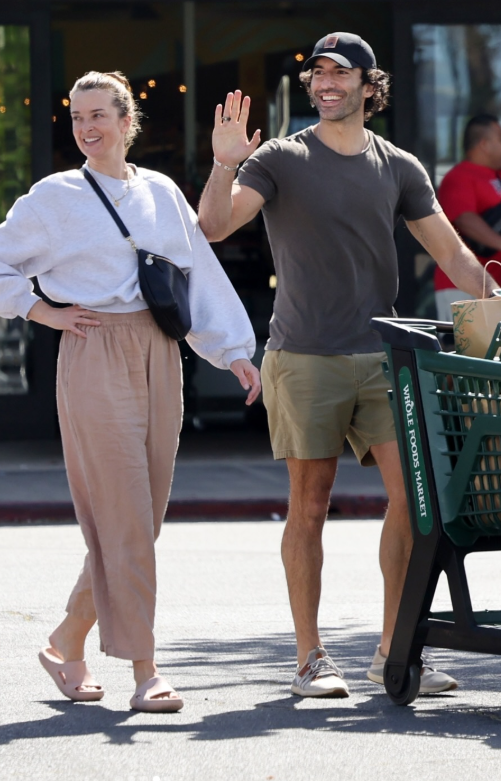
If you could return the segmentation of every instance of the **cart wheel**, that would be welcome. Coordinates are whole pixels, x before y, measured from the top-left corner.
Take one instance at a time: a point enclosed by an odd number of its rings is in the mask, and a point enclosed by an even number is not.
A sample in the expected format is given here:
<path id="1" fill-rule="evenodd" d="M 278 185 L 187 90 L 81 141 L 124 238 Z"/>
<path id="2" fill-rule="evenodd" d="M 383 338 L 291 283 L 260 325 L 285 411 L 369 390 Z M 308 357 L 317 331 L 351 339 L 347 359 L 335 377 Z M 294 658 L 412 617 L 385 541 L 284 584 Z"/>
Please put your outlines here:
<path id="1" fill-rule="evenodd" d="M 419 692 L 421 677 L 421 671 L 418 665 L 413 664 L 409 668 L 404 686 L 399 694 L 395 695 L 387 691 L 389 698 L 397 705 L 404 706 L 413 702 L 416 698 Z"/>

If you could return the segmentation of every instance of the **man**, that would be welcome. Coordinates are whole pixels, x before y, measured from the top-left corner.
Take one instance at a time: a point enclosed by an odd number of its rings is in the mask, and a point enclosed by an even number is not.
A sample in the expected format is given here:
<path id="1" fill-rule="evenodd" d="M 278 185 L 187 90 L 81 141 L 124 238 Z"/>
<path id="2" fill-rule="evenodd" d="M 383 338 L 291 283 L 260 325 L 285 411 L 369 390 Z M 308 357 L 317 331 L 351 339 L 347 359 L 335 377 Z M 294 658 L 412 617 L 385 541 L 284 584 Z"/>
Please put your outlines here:
<path id="1" fill-rule="evenodd" d="M 464 240 L 484 265 L 490 258 L 501 262 L 501 128 L 495 115 L 481 114 L 470 119 L 465 128 L 463 143 L 465 159 L 446 174 L 439 188 L 438 197 L 445 214 L 456 228 Z M 451 321 L 451 303 L 471 296 L 456 288 L 453 283 L 441 268 L 437 267 L 435 271 L 435 295 L 438 320 Z M 501 266 L 492 263 L 488 270 L 501 286 Z"/>
<path id="2" fill-rule="evenodd" d="M 378 464 L 390 500 L 381 540 L 380 560 L 385 582 L 384 624 L 382 637 L 368 674 L 371 680 L 382 684 L 385 658 L 388 654 L 412 542 L 396 437 L 381 365 L 384 356 L 379 336 L 371 327 L 372 316 L 390 316 L 397 291 L 397 262 L 392 230 L 401 213 L 415 236 L 460 287 L 480 295 L 483 271 L 440 210 L 427 175 L 416 159 L 365 129 L 363 121 L 386 106 L 389 76 L 378 69 L 371 47 L 356 35 L 335 32 L 319 40 L 300 77 L 320 117 L 319 123 L 285 139 L 268 141 L 258 151 L 259 131 L 248 142 L 246 128 L 251 100 L 238 92 L 228 94 L 224 108 L 217 106 L 213 142 L 215 164 L 199 205 L 200 224 L 210 241 L 219 241 L 252 219 L 262 208 L 276 269 L 278 282 L 270 338 L 263 364 L 263 388 L 275 458 L 286 458 L 290 479 L 290 505 L 281 549 L 296 634 L 298 666 L 291 690 L 301 696 L 347 697 L 349 693 L 341 672 L 321 644 L 317 622 L 321 586 L 322 534 L 339 457 L 346 435 L 362 465 Z M 457 688 L 454 678 L 424 666 L 420 691 L 434 692 Z M 245 158 L 236 183 L 234 171 Z M 489 294 L 494 283 L 486 281 Z"/>

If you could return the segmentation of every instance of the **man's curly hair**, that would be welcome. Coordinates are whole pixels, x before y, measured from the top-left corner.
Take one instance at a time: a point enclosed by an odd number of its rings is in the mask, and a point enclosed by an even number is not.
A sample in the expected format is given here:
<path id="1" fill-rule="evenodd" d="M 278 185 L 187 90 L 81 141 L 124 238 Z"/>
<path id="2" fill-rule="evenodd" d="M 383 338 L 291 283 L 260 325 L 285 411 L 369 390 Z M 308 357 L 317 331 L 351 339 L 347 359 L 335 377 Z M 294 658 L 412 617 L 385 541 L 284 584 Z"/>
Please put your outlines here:
<path id="1" fill-rule="evenodd" d="M 390 81 L 390 74 L 377 68 L 372 69 L 362 69 L 362 84 L 370 84 L 374 86 L 374 94 L 365 100 L 364 111 L 364 119 L 367 121 L 372 118 L 375 114 L 385 109 L 389 103 Z M 310 99 L 311 106 L 315 105 L 311 90 L 312 68 L 299 74 L 299 78 L 301 83 L 305 88 Z"/>

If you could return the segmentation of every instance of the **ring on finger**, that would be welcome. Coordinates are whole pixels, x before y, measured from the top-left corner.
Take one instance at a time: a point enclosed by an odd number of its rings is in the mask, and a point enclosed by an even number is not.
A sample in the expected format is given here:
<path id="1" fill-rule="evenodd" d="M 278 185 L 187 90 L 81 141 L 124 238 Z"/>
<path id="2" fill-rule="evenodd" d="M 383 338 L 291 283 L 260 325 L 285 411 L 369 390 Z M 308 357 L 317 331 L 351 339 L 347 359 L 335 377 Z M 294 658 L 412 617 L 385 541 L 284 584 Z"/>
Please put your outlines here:
<path id="1" fill-rule="evenodd" d="M 222 118 L 222 122 L 227 122 L 231 121 L 231 117 L 227 116 L 223 116 Z"/>

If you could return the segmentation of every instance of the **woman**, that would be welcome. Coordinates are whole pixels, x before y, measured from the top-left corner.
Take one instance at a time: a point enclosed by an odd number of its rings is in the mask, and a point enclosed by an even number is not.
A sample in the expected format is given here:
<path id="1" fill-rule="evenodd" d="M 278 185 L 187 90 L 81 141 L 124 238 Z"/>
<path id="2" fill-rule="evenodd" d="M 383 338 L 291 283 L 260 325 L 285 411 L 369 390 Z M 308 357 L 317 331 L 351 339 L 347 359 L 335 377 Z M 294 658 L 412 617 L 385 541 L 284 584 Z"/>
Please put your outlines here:
<path id="1" fill-rule="evenodd" d="M 105 694 L 102 687 L 91 677 L 84 660 L 85 638 L 97 619 L 104 653 L 133 661 L 136 689 L 130 707 L 146 711 L 175 711 L 184 703 L 171 685 L 159 675 L 155 664 L 153 632 L 156 590 L 154 544 L 162 524 L 169 494 L 182 414 L 180 354 L 177 343 L 160 332 L 146 306 L 138 284 L 137 257 L 80 170 L 49 175 L 15 203 L 0 230 L 0 316 L 19 316 L 63 331 L 58 364 L 58 409 L 66 466 L 75 509 L 88 549 L 82 572 L 70 596 L 65 618 L 49 637 L 49 646 L 41 650 L 39 659 L 63 694 L 73 700 L 98 700 Z M 249 361 L 256 344 L 246 312 L 199 228 L 196 216 L 170 178 L 126 163 L 126 154 L 139 130 L 139 113 L 127 80 L 119 73 L 89 73 L 76 82 L 70 93 L 74 137 L 89 171 L 119 211 L 137 246 L 167 257 L 188 273 L 192 329 L 186 340 L 198 354 L 223 370 L 229 368 L 249 392 L 246 403 L 251 404 L 260 392 L 259 372 Z M 37 275 L 41 288 L 51 301 L 72 304 L 63 308 L 52 307 L 35 295 L 28 278 Z"/>

